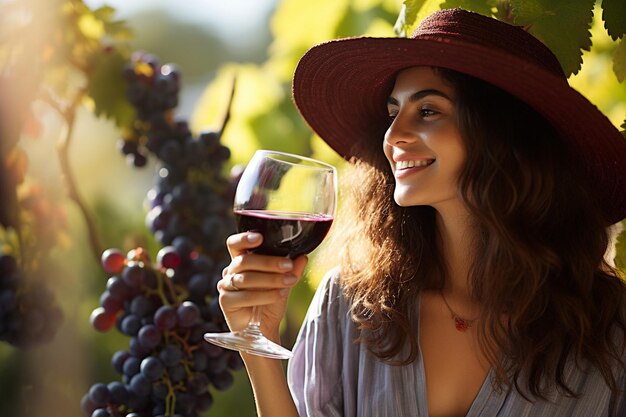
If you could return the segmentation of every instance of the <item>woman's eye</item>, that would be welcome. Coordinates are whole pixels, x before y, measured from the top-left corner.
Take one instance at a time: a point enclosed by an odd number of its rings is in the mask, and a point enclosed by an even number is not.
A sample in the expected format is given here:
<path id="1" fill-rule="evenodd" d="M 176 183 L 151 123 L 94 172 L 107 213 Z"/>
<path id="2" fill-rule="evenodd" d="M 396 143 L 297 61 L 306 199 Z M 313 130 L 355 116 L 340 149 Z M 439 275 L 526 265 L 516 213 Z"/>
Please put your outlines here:
<path id="1" fill-rule="evenodd" d="M 420 109 L 420 116 L 423 118 L 432 117 L 439 113 L 434 110 L 426 108 L 422 108 L 424 109 Z"/>
<path id="2" fill-rule="evenodd" d="M 388 114 L 388 118 L 389 122 L 393 122 L 397 115 L 397 113 L 395 112 Z"/>

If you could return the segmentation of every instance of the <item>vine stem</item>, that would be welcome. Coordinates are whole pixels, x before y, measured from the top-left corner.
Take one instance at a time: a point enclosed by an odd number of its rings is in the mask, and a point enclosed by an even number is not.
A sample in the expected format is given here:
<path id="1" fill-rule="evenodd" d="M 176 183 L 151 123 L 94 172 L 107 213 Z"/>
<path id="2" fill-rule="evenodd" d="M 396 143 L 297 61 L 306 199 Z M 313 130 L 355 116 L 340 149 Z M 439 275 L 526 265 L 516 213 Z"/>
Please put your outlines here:
<path id="1" fill-rule="evenodd" d="M 44 100 L 63 117 L 66 124 L 66 132 L 60 139 L 57 146 L 57 152 L 61 170 L 65 180 L 68 190 L 68 196 L 77 206 L 85 222 L 87 229 L 89 242 L 91 251 L 97 262 L 101 261 L 100 260 L 103 249 L 94 218 L 88 208 L 78 189 L 76 178 L 70 164 L 69 152 L 75 126 L 76 112 L 81 101 L 84 97 L 87 89 L 83 88 L 78 91 L 71 102 L 63 109 L 59 104 L 49 96 L 45 96 Z"/>

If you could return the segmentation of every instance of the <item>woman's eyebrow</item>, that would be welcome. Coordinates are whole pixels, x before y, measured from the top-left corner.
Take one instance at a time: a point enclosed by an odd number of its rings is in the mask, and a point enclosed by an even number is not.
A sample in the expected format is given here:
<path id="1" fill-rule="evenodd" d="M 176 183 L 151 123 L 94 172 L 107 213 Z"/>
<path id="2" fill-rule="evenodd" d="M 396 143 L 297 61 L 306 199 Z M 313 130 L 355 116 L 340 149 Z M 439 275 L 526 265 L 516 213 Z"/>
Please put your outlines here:
<path id="1" fill-rule="evenodd" d="M 425 97 L 430 95 L 434 95 L 439 96 L 451 101 L 451 98 L 440 90 L 432 89 L 425 89 L 417 92 L 413 94 L 408 98 L 409 102 L 415 102 Z M 387 101 L 387 104 L 398 105 L 398 101 L 392 96 L 390 96 Z"/>

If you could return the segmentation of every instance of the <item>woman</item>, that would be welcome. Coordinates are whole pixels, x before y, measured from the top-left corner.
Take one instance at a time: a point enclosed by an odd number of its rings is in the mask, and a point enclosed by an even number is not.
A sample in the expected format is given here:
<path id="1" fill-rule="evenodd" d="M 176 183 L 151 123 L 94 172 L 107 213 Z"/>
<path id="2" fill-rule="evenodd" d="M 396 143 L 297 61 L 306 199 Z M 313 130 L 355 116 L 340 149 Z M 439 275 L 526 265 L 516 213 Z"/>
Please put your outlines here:
<path id="1" fill-rule="evenodd" d="M 607 227 L 626 217 L 626 140 L 593 105 L 569 87 L 555 56 L 524 30 L 460 9 L 438 11 L 423 22 L 410 40 L 358 38 L 333 41 L 313 47 L 300 61 L 294 77 L 294 100 L 305 120 L 335 150 L 353 163 L 347 214 L 337 216 L 347 224 L 333 231 L 342 249 L 339 267 L 326 276 L 314 298 L 290 360 L 287 385 L 279 362 L 243 354 L 261 416 L 626 416 L 625 328 L 626 289 L 623 282 L 603 258 L 608 246 Z M 307 258 L 292 261 L 247 253 L 263 239 L 256 232 L 230 236 L 227 244 L 233 258 L 218 286 L 220 302 L 232 330 L 244 328 L 252 305 L 264 305 L 263 332 L 276 341 L 288 291 L 302 274 Z"/>

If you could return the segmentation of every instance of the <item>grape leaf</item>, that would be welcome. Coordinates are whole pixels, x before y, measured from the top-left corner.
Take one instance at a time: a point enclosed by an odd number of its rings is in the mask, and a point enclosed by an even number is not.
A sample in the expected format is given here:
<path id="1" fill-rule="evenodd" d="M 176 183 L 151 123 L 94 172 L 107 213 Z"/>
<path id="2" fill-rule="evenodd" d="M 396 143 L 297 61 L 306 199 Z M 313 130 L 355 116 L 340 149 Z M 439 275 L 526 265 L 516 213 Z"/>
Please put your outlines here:
<path id="1" fill-rule="evenodd" d="M 467 10 L 473 11 L 480 14 L 487 16 L 491 16 L 493 13 L 493 9 L 497 4 L 497 0 L 445 0 L 441 7 L 446 9 L 451 8 L 461 8 Z"/>
<path id="2" fill-rule="evenodd" d="M 613 59 L 613 69 L 616 76 L 619 82 L 623 82 L 626 78 L 626 38 L 622 38 L 619 42 L 614 52 Z"/>
<path id="3" fill-rule="evenodd" d="M 528 28 L 529 32 L 546 44 L 558 58 L 567 76 L 575 74 L 580 70 L 582 62 L 582 50 L 589 50 L 591 45 L 591 36 L 590 29 L 593 13 L 594 0 L 510 0 L 511 7 L 514 17 L 514 23 Z"/>
<path id="4" fill-rule="evenodd" d="M 612 38 L 616 40 L 626 34 L 626 1 L 622 0 L 602 0 L 602 19 L 603 17 L 605 27 Z"/>
<path id="5" fill-rule="evenodd" d="M 122 74 L 123 68 L 127 61 L 125 54 L 119 49 L 113 48 L 104 50 L 100 53 L 95 54 L 91 63 L 91 70 L 88 76 L 87 94 L 94 101 L 94 115 L 113 119 L 118 126 L 122 127 L 130 125 L 134 116 L 134 110 L 126 98 L 126 91 L 127 83 Z"/>
<path id="6" fill-rule="evenodd" d="M 347 6 L 343 16 L 337 23 L 334 36 L 338 38 L 361 35 L 366 32 L 373 22 L 379 19 L 388 20 L 394 16 L 381 5 L 370 8 L 366 10 L 356 11 L 352 5 Z"/>
<path id="7" fill-rule="evenodd" d="M 417 17 L 419 11 L 427 0 L 404 0 L 403 5 L 397 20 L 394 26 L 394 30 L 398 37 L 407 37 L 407 33 L 409 32 L 409 28 L 415 24 Z"/>

